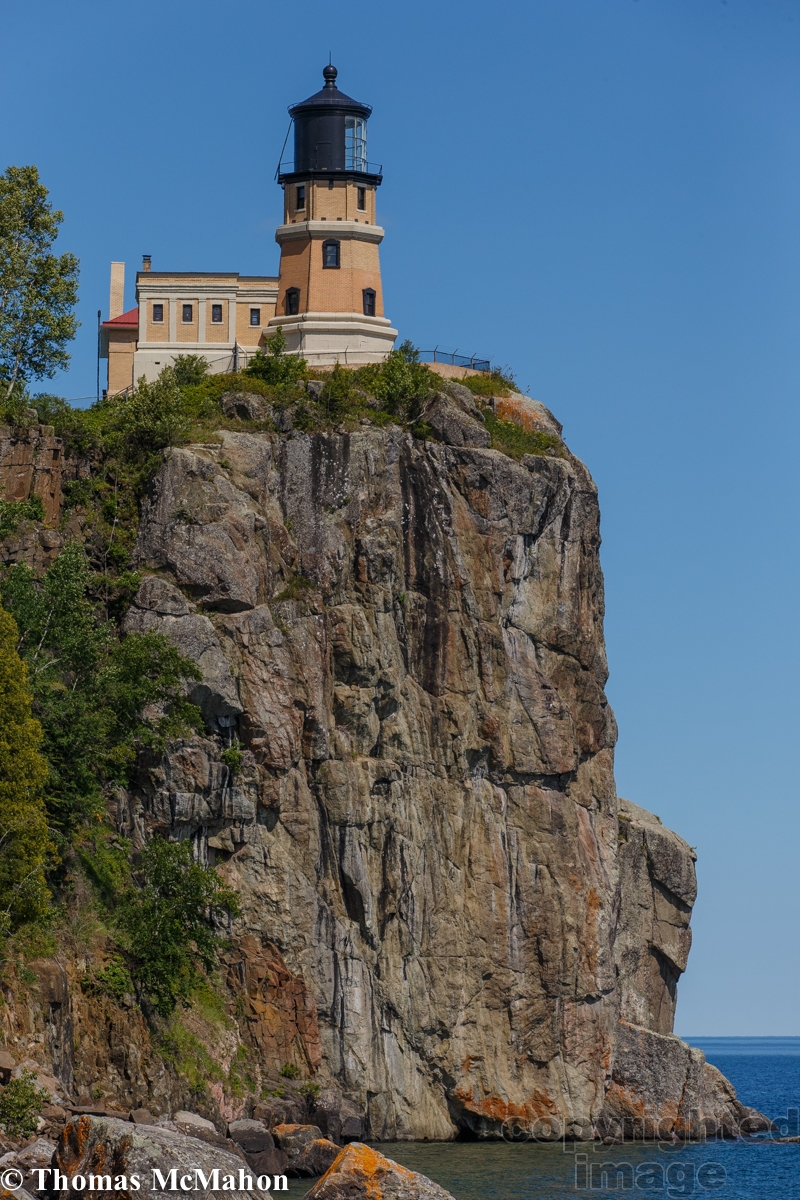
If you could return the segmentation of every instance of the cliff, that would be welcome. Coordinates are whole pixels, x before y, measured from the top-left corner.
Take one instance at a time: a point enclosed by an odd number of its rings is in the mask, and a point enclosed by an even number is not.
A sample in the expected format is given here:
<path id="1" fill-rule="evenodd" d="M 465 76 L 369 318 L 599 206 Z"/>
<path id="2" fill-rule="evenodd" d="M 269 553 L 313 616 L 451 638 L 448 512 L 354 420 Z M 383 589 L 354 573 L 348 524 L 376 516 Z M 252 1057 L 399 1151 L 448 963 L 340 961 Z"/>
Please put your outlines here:
<path id="1" fill-rule="evenodd" d="M 256 1082 L 285 1062 L 357 1104 L 374 1139 L 497 1136 L 516 1122 L 546 1137 L 630 1136 L 638 1129 L 688 1137 L 710 1127 L 736 1130 L 748 1114 L 722 1076 L 672 1034 L 677 981 L 686 964 L 696 888 L 693 851 L 650 813 L 617 797 L 612 770 L 616 725 L 603 690 L 607 675 L 597 490 L 585 466 L 567 452 L 513 458 L 487 447 L 474 418 L 453 415 L 429 414 L 442 440 L 422 440 L 394 425 L 324 433 L 219 432 L 216 440 L 168 451 L 143 503 L 134 559 L 144 578 L 124 619 L 124 630 L 159 630 L 201 666 L 193 696 L 206 720 L 206 733 L 174 743 L 163 758 L 141 761 L 134 784 L 113 797 L 116 827 L 136 843 L 157 832 L 194 841 L 198 858 L 216 865 L 242 901 L 223 968 L 234 1024 L 224 1055 L 228 1063 L 242 1046 Z M 130 1104 L 176 1101 L 181 1089 L 154 1049 L 139 1011 L 94 1004 L 75 987 L 76 967 L 63 962 L 62 1017 L 22 1017 L 6 1035 L 57 1046 L 83 1088 L 96 1078 Z M 214 1101 L 228 1117 L 249 1104 L 215 1084 Z M 522 405 L 530 423 L 561 430 L 541 406 Z M 236 775 L 219 756 L 235 738 L 244 750 Z"/>

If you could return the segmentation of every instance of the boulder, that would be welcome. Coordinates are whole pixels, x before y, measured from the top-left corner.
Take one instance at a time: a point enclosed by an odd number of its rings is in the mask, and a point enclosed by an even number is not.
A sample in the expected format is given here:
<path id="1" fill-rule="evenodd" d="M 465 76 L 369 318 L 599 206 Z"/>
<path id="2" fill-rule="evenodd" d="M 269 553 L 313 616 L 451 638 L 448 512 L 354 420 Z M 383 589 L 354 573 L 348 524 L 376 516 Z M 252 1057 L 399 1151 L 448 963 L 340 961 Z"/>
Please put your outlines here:
<path id="1" fill-rule="evenodd" d="M 265 1151 L 274 1149 L 275 1143 L 272 1135 L 263 1121 L 250 1119 L 241 1119 L 230 1122 L 228 1126 L 228 1136 L 248 1154 L 258 1154 Z"/>
<path id="2" fill-rule="evenodd" d="M 287 1172 L 294 1175 L 312 1176 L 321 1174 L 327 1170 L 339 1152 L 339 1147 L 329 1140 L 323 1137 L 320 1128 L 314 1125 L 291 1124 L 276 1126 L 273 1131 L 274 1138 L 280 1149 L 287 1155 Z"/>
<path id="3" fill-rule="evenodd" d="M 155 1119 L 149 1110 L 141 1108 L 130 1111 L 130 1119 L 133 1123 L 143 1125 L 149 1125 L 153 1124 Z"/>
<path id="4" fill-rule="evenodd" d="M 304 1200 L 388 1200 L 454 1200 L 451 1194 L 425 1176 L 403 1167 L 362 1143 L 353 1143 L 341 1151 L 326 1173 L 305 1196 Z"/>
<path id="5" fill-rule="evenodd" d="M 284 1174 L 288 1172 L 288 1156 L 280 1149 L 274 1147 L 258 1153 L 245 1153 L 245 1158 L 250 1169 L 256 1176 Z"/>
<path id="6" fill-rule="evenodd" d="M 422 420 L 428 424 L 439 439 L 447 445 L 462 447 L 489 447 L 491 440 L 491 436 L 481 421 L 468 413 L 451 398 L 443 394 L 437 394 L 422 416 Z"/>
<path id="7" fill-rule="evenodd" d="M 294 1158 L 288 1160 L 287 1169 L 289 1174 L 312 1177 L 324 1174 L 330 1167 L 340 1153 L 340 1147 L 324 1137 L 313 1140 L 305 1146 L 301 1153 Z"/>
<path id="8" fill-rule="evenodd" d="M 178 1110 L 173 1115 L 172 1120 L 181 1131 L 189 1133 L 195 1129 L 200 1129 L 209 1130 L 216 1133 L 217 1131 L 215 1124 L 210 1120 L 190 1111 L 182 1110 Z M 188 1128 L 181 1129 L 182 1125 Z"/>
<path id="9" fill-rule="evenodd" d="M 214 1170 L 219 1170 L 220 1190 L 226 1177 L 233 1186 L 224 1189 L 229 1200 L 268 1200 L 270 1192 L 258 1189 L 248 1190 L 240 1172 L 248 1173 L 241 1158 L 223 1149 L 206 1145 L 196 1137 L 153 1125 L 145 1126 L 111 1118 L 83 1115 L 67 1124 L 58 1142 L 53 1161 L 55 1166 L 68 1177 L 112 1174 L 112 1190 L 117 1177 L 123 1176 L 128 1180 L 135 1175 L 141 1185 L 135 1190 L 139 1200 L 146 1200 L 164 1194 L 155 1185 L 153 1170 L 159 1170 L 165 1178 L 174 1168 L 179 1179 L 186 1174 L 191 1177 L 193 1194 L 211 1199 L 216 1195 L 211 1187 L 206 1187 L 198 1172 L 209 1178 Z M 211 1133 L 195 1114 L 179 1114 L 196 1118 L 183 1124 Z M 87 1188 L 80 1194 L 93 1197 L 107 1194 L 107 1188 L 93 1192 Z M 121 1191 L 128 1192 L 127 1183 Z M 73 1196 L 71 1190 L 64 1196 Z"/>
<path id="10" fill-rule="evenodd" d="M 285 1124 L 274 1127 L 272 1132 L 276 1144 L 288 1154 L 290 1162 L 295 1158 L 313 1141 L 322 1138 L 322 1132 L 316 1125 L 300 1124 Z"/>
<path id="11" fill-rule="evenodd" d="M 41 1136 L 21 1149 L 8 1152 L 0 1157 L 0 1171 L 13 1169 L 19 1172 L 21 1177 L 19 1188 L 9 1189 L 2 1189 L 2 1195 L 6 1197 L 11 1194 L 19 1198 L 24 1188 L 29 1192 L 35 1192 L 39 1183 L 39 1178 L 34 1172 L 49 1167 L 56 1148 L 55 1143 Z"/>
<path id="12" fill-rule="evenodd" d="M 300 1097 L 288 1096 L 284 1098 L 274 1097 L 255 1103 L 253 1110 L 253 1117 L 262 1121 L 271 1130 L 278 1125 L 301 1123 L 306 1113 L 305 1103 Z"/>
<path id="13" fill-rule="evenodd" d="M 272 413 L 271 406 L 259 395 L 252 393 L 240 393 L 231 392 L 223 394 L 220 401 L 223 413 L 227 416 L 245 420 L 260 421 L 271 417 Z"/>
<path id="14" fill-rule="evenodd" d="M 365 1120 L 359 1108 L 334 1088 L 325 1088 L 320 1094 L 314 1105 L 313 1114 L 315 1121 L 325 1137 L 340 1145 L 349 1141 L 363 1140 L 366 1132 Z"/>

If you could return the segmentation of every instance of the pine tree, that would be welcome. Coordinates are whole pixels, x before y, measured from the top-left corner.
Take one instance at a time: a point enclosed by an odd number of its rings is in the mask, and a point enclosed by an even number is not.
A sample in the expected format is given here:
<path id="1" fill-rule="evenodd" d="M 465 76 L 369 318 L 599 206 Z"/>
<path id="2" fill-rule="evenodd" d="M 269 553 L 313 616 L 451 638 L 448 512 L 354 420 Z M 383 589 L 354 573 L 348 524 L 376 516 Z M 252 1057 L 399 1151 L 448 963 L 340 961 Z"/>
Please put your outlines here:
<path id="1" fill-rule="evenodd" d="M 18 626 L 9 613 L 0 607 L 0 934 L 12 931 L 22 923 L 41 917 L 47 912 L 50 898 L 45 879 L 45 863 L 54 850 L 49 835 L 42 793 L 48 766 L 40 752 L 42 733 L 40 723 L 31 717 L 32 696 L 29 689 L 27 668 L 17 651 Z"/>

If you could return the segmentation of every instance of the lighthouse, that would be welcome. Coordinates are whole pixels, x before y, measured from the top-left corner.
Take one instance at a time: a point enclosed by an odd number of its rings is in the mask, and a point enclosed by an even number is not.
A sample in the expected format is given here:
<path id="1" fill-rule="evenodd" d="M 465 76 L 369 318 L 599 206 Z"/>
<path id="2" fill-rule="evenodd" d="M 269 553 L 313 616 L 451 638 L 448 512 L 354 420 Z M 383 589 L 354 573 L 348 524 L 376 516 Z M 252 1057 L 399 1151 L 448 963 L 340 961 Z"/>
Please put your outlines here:
<path id="1" fill-rule="evenodd" d="M 385 232 L 376 221 L 376 191 L 382 181 L 381 168 L 367 160 L 367 123 L 373 109 L 341 92 L 336 84 L 338 70 L 332 64 L 323 69 L 324 88 L 304 101 L 290 107 L 294 138 L 294 161 L 280 164 L 278 180 L 284 191 L 284 218 L 275 235 L 281 250 L 276 313 L 268 322 L 267 337 L 280 326 L 286 338 L 288 351 L 301 354 L 311 365 L 353 365 L 382 361 L 392 349 L 398 333 L 384 315 L 379 250 Z"/>

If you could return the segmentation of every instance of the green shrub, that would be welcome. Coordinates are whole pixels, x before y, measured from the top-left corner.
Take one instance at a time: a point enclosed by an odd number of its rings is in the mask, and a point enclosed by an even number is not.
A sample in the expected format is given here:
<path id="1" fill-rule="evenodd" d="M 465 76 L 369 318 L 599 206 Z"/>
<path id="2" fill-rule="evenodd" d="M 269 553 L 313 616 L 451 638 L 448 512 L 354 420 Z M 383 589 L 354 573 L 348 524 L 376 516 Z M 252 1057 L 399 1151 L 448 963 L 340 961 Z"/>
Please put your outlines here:
<path id="1" fill-rule="evenodd" d="M 35 1132 L 42 1109 L 49 1099 L 47 1090 L 38 1086 L 36 1074 L 30 1070 L 24 1070 L 19 1077 L 10 1081 L 0 1092 L 0 1121 L 9 1135 L 26 1137 Z"/>
<path id="2" fill-rule="evenodd" d="M 484 416 L 486 427 L 491 436 L 491 448 L 499 450 L 518 461 L 526 454 L 565 457 L 565 448 L 563 442 L 555 435 L 541 431 L 528 431 L 511 421 L 497 418 L 491 409 L 487 408 L 482 410 Z"/>
<path id="3" fill-rule="evenodd" d="M 355 381 L 374 397 L 380 407 L 393 416 L 403 421 L 415 421 L 424 403 L 435 392 L 438 381 L 425 365 L 419 362 L 419 351 L 407 340 L 397 349 L 392 351 L 382 363 L 366 366 L 354 372 Z"/>
<path id="4" fill-rule="evenodd" d="M 238 740 L 236 740 L 233 745 L 225 748 L 222 752 L 220 756 L 221 761 L 227 765 L 233 776 L 237 775 L 241 769 L 243 758 L 243 752 L 239 745 Z"/>
<path id="5" fill-rule="evenodd" d="M 291 384 L 306 377 L 308 373 L 307 362 L 298 355 L 286 353 L 286 338 L 280 325 L 266 344 L 266 351 L 259 349 L 244 371 L 243 375 L 258 379 L 268 384 L 279 385 Z"/>
<path id="6" fill-rule="evenodd" d="M 301 1084 L 298 1090 L 300 1094 L 315 1102 L 321 1092 L 321 1085 L 309 1081 Z"/>
<path id="7" fill-rule="evenodd" d="M 117 1001 L 123 1000 L 124 996 L 134 994 L 134 985 L 128 968 L 121 956 L 115 954 L 105 967 L 97 969 L 93 974 L 85 977 L 81 982 L 82 991 L 90 995 L 96 995 L 107 996 Z"/>
<path id="8" fill-rule="evenodd" d="M 208 363 L 203 356 L 191 355 L 177 355 L 172 365 L 176 383 L 181 387 L 196 385 L 202 383 L 208 372 Z"/>
<path id="9" fill-rule="evenodd" d="M 506 396 L 517 390 L 517 386 L 512 376 L 507 376 L 498 371 L 493 371 L 463 378 L 456 381 L 466 387 L 476 395 L 485 397 L 496 396 Z"/>
<path id="10" fill-rule="evenodd" d="M 16 502 L 0 500 L 0 540 L 16 532 L 22 520 L 42 521 L 44 517 L 44 509 L 42 500 L 38 495 L 25 500 Z"/>
<path id="11" fill-rule="evenodd" d="M 280 1076 L 292 1080 L 300 1078 L 301 1071 L 294 1063 L 288 1062 L 282 1065 L 279 1072 Z"/>
<path id="12" fill-rule="evenodd" d="M 214 920 L 239 913 L 238 901 L 234 893 L 224 886 L 214 869 L 193 861 L 191 844 L 188 840 L 172 844 L 156 837 L 143 848 L 138 865 L 134 867 L 132 881 L 119 898 L 114 918 L 123 937 L 133 978 L 141 993 L 161 1016 L 169 1016 L 179 1004 L 187 1007 L 192 995 L 215 966 L 219 937 L 214 928 Z"/>

